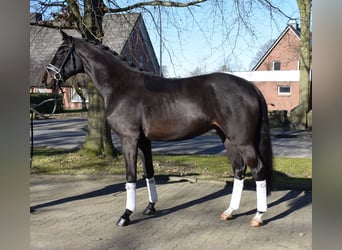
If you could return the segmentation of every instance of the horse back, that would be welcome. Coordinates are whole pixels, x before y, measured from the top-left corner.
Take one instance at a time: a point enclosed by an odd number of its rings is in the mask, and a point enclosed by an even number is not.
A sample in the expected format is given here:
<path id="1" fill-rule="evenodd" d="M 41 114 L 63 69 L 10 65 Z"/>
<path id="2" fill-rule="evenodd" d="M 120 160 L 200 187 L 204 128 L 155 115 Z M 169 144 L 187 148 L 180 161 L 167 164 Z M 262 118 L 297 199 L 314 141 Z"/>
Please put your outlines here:
<path id="1" fill-rule="evenodd" d="M 190 138 L 196 136 L 216 127 L 227 133 L 241 129 L 241 124 L 257 119 L 256 115 L 258 107 L 258 96 L 254 88 L 253 84 L 242 79 L 231 75 L 220 73 L 210 74 L 187 78 L 175 79 L 150 79 L 144 82 L 144 87 L 141 91 L 142 125 L 143 130 L 146 136 L 152 140 L 177 140 Z"/>

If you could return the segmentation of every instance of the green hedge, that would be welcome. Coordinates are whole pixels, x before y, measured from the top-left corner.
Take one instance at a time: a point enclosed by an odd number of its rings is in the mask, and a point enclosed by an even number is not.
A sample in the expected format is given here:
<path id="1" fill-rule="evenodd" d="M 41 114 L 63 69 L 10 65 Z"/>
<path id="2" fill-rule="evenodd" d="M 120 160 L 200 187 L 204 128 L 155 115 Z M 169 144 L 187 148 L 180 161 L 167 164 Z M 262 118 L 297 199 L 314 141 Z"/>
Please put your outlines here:
<path id="1" fill-rule="evenodd" d="M 271 111 L 268 113 L 269 117 L 270 125 L 271 128 L 279 128 L 288 129 L 290 126 L 290 121 L 288 116 L 287 115 L 287 110 L 277 110 L 275 111 Z"/>
<path id="2" fill-rule="evenodd" d="M 44 100 L 51 99 L 55 99 L 55 94 L 49 93 L 31 93 L 30 96 L 30 104 L 31 108 L 32 106 L 41 104 Z M 35 107 L 36 110 L 40 113 L 44 114 L 48 114 L 52 113 L 53 109 L 54 109 L 55 101 L 48 101 L 50 102 L 46 102 L 39 106 Z M 55 113 L 59 113 L 63 112 L 63 95 L 58 93 L 57 98 L 57 104 L 56 108 Z"/>

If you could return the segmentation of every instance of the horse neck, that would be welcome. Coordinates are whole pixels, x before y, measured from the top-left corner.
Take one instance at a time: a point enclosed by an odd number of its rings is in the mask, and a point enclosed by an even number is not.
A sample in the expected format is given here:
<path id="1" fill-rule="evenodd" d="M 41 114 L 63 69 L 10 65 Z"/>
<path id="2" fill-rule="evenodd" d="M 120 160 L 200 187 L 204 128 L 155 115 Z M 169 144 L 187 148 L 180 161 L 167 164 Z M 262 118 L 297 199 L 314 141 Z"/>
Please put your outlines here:
<path id="1" fill-rule="evenodd" d="M 90 76 L 97 90 L 100 94 L 105 100 L 114 92 L 116 88 L 120 87 L 121 89 L 123 83 L 120 80 L 121 78 L 129 73 L 131 73 L 128 67 L 125 67 L 124 63 L 118 58 L 108 50 L 101 49 L 91 44 L 89 44 L 83 41 L 80 41 L 78 46 L 76 49 L 79 55 L 83 64 L 84 71 Z"/>

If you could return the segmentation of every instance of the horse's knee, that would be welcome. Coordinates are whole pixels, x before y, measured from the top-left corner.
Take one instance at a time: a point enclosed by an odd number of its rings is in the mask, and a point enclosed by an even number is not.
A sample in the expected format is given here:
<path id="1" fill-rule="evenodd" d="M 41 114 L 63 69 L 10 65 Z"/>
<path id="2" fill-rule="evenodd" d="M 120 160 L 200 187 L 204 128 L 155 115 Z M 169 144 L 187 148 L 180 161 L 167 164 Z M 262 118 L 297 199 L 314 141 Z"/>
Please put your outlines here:
<path id="1" fill-rule="evenodd" d="M 265 179 L 265 174 L 264 167 L 260 159 L 257 154 L 256 150 L 255 149 L 252 145 L 248 145 L 244 146 L 241 146 L 240 149 L 241 154 L 244 160 L 249 167 L 251 171 L 253 177 L 256 181 L 260 181 Z"/>

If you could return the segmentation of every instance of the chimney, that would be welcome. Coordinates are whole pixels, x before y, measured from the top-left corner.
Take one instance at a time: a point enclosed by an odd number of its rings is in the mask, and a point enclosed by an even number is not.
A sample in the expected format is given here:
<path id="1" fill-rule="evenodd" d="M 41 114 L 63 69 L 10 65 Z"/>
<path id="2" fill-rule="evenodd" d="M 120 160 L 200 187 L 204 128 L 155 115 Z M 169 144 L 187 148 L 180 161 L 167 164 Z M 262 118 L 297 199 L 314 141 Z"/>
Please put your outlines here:
<path id="1" fill-rule="evenodd" d="M 30 13 L 30 22 L 33 23 L 37 23 L 42 20 L 42 14 L 40 13 Z"/>
<path id="2" fill-rule="evenodd" d="M 292 19 L 288 21 L 288 25 L 292 27 L 295 31 L 298 31 L 299 29 L 297 21 L 294 19 Z"/>

